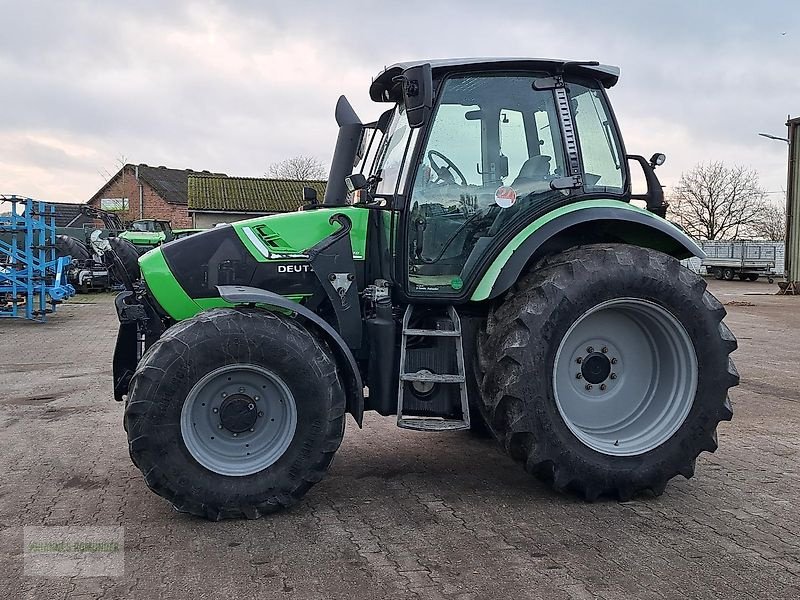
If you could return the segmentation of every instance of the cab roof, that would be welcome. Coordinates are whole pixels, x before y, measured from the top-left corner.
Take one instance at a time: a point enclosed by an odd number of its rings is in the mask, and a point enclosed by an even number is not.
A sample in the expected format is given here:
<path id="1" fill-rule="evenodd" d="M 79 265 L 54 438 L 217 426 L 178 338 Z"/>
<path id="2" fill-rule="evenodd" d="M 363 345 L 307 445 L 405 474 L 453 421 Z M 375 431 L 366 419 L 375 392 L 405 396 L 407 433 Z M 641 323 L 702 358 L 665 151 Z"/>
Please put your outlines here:
<path id="1" fill-rule="evenodd" d="M 407 69 L 430 63 L 434 79 L 449 71 L 514 70 L 535 70 L 552 72 L 563 68 L 570 73 L 596 79 L 608 89 L 617 83 L 620 73 L 619 67 L 602 64 L 586 64 L 582 61 L 578 62 L 559 59 L 502 57 L 476 57 L 471 58 L 431 59 L 396 63 L 386 68 L 374 78 L 370 88 L 370 96 L 373 101 L 395 101 L 392 91 L 396 84 L 394 79 Z"/>

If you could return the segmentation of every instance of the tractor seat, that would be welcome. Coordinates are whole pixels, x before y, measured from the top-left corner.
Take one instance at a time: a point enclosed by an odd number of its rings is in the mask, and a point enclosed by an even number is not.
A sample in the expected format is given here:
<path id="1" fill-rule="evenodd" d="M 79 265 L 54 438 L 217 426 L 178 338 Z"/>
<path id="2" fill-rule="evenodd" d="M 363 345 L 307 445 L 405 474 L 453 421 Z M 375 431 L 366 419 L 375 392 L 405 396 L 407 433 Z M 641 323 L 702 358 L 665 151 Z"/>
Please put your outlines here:
<path id="1" fill-rule="evenodd" d="M 516 188 L 530 184 L 549 180 L 552 176 L 550 169 L 550 165 L 551 157 L 544 155 L 538 155 L 530 158 L 524 162 L 516 179 L 512 182 L 512 187 Z"/>

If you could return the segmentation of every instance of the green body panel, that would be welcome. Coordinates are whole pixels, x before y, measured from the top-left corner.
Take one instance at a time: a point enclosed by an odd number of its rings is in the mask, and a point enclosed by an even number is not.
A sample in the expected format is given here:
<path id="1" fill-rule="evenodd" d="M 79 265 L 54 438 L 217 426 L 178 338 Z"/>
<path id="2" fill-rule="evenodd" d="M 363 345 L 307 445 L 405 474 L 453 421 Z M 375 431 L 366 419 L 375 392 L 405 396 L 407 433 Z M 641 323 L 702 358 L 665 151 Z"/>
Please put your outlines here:
<path id="1" fill-rule="evenodd" d="M 346 206 L 264 216 L 232 224 L 235 233 L 254 259 L 260 262 L 296 260 L 300 261 L 307 260 L 303 253 L 338 229 L 340 225 L 328 222 L 333 214 L 345 214 L 352 220 L 350 236 L 354 259 L 363 260 L 365 256 L 367 221 L 370 210 Z M 203 298 L 192 298 L 187 294 L 173 275 L 165 259 L 161 248 L 157 247 L 140 257 L 139 261 L 142 275 L 150 292 L 161 307 L 176 321 L 192 317 L 200 311 L 212 308 L 232 305 L 217 297 Z M 127 235 L 155 236 L 159 234 L 143 232 L 126 232 L 126 239 L 139 243 Z M 286 297 L 294 301 L 300 302 L 307 295 L 295 294 Z"/>
<path id="2" fill-rule="evenodd" d="M 172 317 L 177 320 L 181 320 L 191 317 L 202 309 L 193 299 L 189 297 L 173 276 L 164 258 L 161 248 L 156 248 L 139 257 L 140 270 L 150 292 L 162 308 Z"/>
<path id="3" fill-rule="evenodd" d="M 328 220 L 335 214 L 343 214 L 349 217 L 352 222 L 352 229 L 350 235 L 354 259 L 361 260 L 365 257 L 367 222 L 370 210 L 348 206 L 343 206 L 269 215 L 236 222 L 232 225 L 243 244 L 258 261 L 265 262 L 274 259 L 302 259 L 302 256 L 291 256 L 301 254 L 332 233 L 339 229 L 338 223 L 331 224 Z"/>
<path id="4" fill-rule="evenodd" d="M 650 212 L 634 205 L 610 199 L 595 199 L 582 201 L 567 205 L 552 211 L 533 221 L 515 236 L 506 246 L 492 263 L 483 275 L 470 300 L 475 301 L 481 301 L 489 298 L 492 288 L 502 269 L 515 252 L 525 241 L 530 235 L 547 223 L 559 217 L 572 212 L 595 208 L 609 208 L 622 211 L 634 211 L 646 215 L 651 218 L 668 223 L 670 227 L 674 228 L 677 235 L 683 235 L 678 228 Z"/>
<path id="5" fill-rule="evenodd" d="M 120 233 L 118 237 L 125 239 L 138 246 L 152 246 L 154 247 L 164 242 L 165 238 L 165 234 L 162 232 L 146 232 L 129 230 Z"/>
<path id="6" fill-rule="evenodd" d="M 180 321 L 191 317 L 204 310 L 234 305 L 218 297 L 204 298 L 191 298 L 176 281 L 165 260 L 161 249 L 157 248 L 148 252 L 139 258 L 139 262 L 142 274 L 149 291 L 161 307 L 174 319 Z M 308 296 L 301 294 L 285 296 L 290 300 L 299 302 Z"/>

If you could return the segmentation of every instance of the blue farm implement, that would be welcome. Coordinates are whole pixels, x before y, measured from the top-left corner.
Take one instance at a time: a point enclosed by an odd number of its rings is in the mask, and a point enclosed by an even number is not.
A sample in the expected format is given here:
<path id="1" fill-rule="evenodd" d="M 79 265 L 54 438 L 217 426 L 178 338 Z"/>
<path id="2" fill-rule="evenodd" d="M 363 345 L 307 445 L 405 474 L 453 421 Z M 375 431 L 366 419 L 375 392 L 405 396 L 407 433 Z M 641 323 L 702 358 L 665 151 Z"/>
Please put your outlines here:
<path id="1" fill-rule="evenodd" d="M 67 282 L 65 273 L 71 257 L 57 257 L 55 248 L 56 230 L 54 220 L 55 208 L 47 203 L 13 195 L 0 195 L 0 206 L 10 211 L 0 216 L 0 317 L 22 317 L 37 321 L 45 321 L 48 313 L 54 312 L 57 304 L 76 293 L 74 287 Z"/>

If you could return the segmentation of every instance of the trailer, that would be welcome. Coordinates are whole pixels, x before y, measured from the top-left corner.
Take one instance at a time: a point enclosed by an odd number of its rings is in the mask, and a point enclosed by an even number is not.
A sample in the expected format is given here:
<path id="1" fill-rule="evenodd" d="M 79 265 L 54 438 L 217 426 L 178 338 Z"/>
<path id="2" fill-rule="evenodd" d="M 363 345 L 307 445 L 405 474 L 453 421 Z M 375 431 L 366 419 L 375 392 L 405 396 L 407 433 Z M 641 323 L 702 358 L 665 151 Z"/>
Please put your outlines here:
<path id="1" fill-rule="evenodd" d="M 705 268 L 707 274 L 712 275 L 717 279 L 732 280 L 736 278 L 742 281 L 755 281 L 760 277 L 766 277 L 769 283 L 773 283 L 776 275 L 775 269 L 777 260 L 776 246 L 771 243 L 736 240 L 728 242 L 705 242 L 701 244 L 706 256 L 700 264 Z"/>

